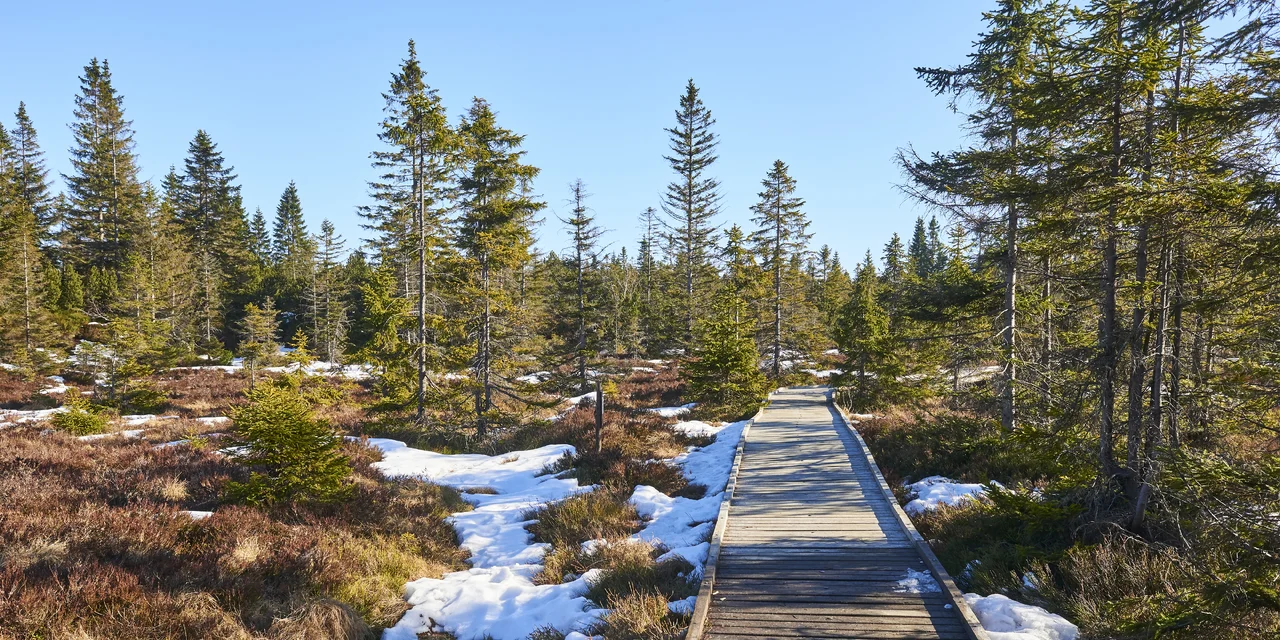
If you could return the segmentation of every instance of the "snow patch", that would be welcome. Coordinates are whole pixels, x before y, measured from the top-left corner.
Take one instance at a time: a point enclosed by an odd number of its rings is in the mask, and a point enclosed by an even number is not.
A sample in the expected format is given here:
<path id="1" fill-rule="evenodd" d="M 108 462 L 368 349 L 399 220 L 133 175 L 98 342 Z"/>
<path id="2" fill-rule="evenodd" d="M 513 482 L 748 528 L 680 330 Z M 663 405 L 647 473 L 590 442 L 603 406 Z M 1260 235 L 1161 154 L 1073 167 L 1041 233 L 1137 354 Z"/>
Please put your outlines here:
<path id="1" fill-rule="evenodd" d="M 137 430 L 128 430 L 116 432 L 79 436 L 77 439 L 83 441 L 93 441 L 115 437 L 122 437 L 128 439 L 138 439 L 146 430 L 139 429 Z"/>
<path id="2" fill-rule="evenodd" d="M 908 514 L 915 515 L 945 506 L 957 506 L 983 496 L 987 490 L 986 484 L 961 483 L 942 476 L 931 476 L 914 483 L 905 485 L 916 497 L 903 507 Z M 1003 486 L 992 480 L 989 484 L 1003 489 Z"/>
<path id="3" fill-rule="evenodd" d="M 964 598 L 992 640 L 1077 640 L 1078 628 L 1061 616 L 1050 613 L 1042 608 L 1017 602 L 1003 595 L 995 594 L 985 597 L 974 594 L 964 594 Z"/>
<path id="4" fill-rule="evenodd" d="M 549 545 L 533 543 L 522 518 L 532 508 L 592 489 L 579 486 L 576 480 L 540 474 L 542 469 L 575 452 L 571 445 L 554 445 L 497 456 L 471 454 L 449 455 L 410 448 L 400 441 L 374 438 L 367 442 L 383 451 L 383 460 L 375 464 L 387 477 L 414 477 L 464 490 L 479 487 L 493 488 L 497 494 L 463 494 L 476 509 L 449 516 L 465 548 L 472 552 L 472 569 L 450 573 L 439 579 L 425 578 L 408 583 L 404 591 L 411 608 L 395 626 L 384 631 L 383 640 L 413 640 L 424 631 L 444 631 L 466 640 L 490 636 L 497 640 L 522 640 L 539 627 L 551 626 L 567 633 L 566 639 L 587 640 L 581 632 L 608 611 L 595 607 L 584 595 L 600 572 L 594 569 L 571 581 L 556 585 L 535 585 L 533 581 Z M 680 467 L 690 480 L 707 486 L 706 496 L 700 500 L 666 496 L 653 487 L 638 486 L 630 500 L 645 521 L 645 527 L 631 539 L 668 548 L 667 557 L 682 556 L 701 571 L 710 546 L 707 541 L 717 516 L 738 442 L 749 420 L 715 428 L 716 441 L 703 448 L 691 448 L 669 462 Z M 672 612 L 691 612 L 695 597 L 668 604 Z M 595 549 L 606 542 L 588 540 L 583 549 Z"/>
<path id="5" fill-rule="evenodd" d="M 471 511 L 454 514 L 448 518 L 457 531 L 463 547 L 471 552 L 472 569 L 448 574 L 439 579 L 425 578 L 408 583 L 404 589 L 411 608 L 395 626 L 384 631 L 383 640 L 412 640 L 424 631 L 448 631 L 463 640 L 489 635 L 498 640 L 525 638 L 539 627 L 551 626 L 564 631 L 583 628 L 595 620 L 604 610 L 588 610 L 590 603 L 584 595 L 594 574 L 590 572 L 567 584 L 537 586 L 532 582 L 550 545 L 534 543 L 523 518 L 530 509 L 590 489 L 579 486 L 576 480 L 540 474 L 544 468 L 575 452 L 571 445 L 554 445 L 497 456 L 474 454 L 450 455 L 410 448 L 400 441 L 374 438 L 367 442 L 383 452 L 383 460 L 374 465 L 389 477 L 414 477 L 460 489 L 491 487 L 497 494 L 464 494 L 464 498 L 476 507 Z"/>
<path id="6" fill-rule="evenodd" d="M 645 410 L 650 412 L 655 413 L 664 418 L 674 418 L 684 415 L 697 406 L 697 403 L 687 403 L 687 404 L 675 407 L 668 407 L 650 408 Z"/>
<path id="7" fill-rule="evenodd" d="M 894 589 L 895 592 L 916 594 L 927 593 L 941 593 L 941 587 L 932 574 L 928 571 L 916 571 L 908 567 L 906 573 L 906 577 L 897 581 L 897 585 Z"/>

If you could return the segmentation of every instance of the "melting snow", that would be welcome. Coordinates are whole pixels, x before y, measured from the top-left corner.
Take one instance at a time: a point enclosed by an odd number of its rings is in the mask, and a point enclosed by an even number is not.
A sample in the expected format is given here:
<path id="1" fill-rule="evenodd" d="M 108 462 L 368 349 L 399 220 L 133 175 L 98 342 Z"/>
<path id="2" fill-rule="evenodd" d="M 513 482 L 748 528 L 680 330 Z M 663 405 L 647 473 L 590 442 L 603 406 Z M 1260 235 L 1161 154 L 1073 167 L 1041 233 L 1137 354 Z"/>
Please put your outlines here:
<path id="1" fill-rule="evenodd" d="M 955 506 L 975 499 L 985 494 L 988 485 L 961 483 L 942 476 L 931 476 L 912 484 L 906 485 L 917 497 L 904 506 L 904 510 L 909 514 L 915 515 L 944 506 Z M 999 483 L 993 481 L 989 484 L 1000 487 Z"/>
<path id="2" fill-rule="evenodd" d="M 897 586 L 894 590 L 895 592 L 916 594 L 927 593 L 941 593 L 941 587 L 932 574 L 928 571 L 916 571 L 908 567 L 906 573 L 906 577 L 897 581 Z"/>
<path id="3" fill-rule="evenodd" d="M 130 430 L 98 434 L 79 436 L 78 439 L 82 441 L 94 441 L 114 437 L 121 437 L 129 439 L 135 439 L 141 437 L 145 430 L 139 429 L 137 430 Z"/>
<path id="4" fill-rule="evenodd" d="M 690 410 L 697 406 L 697 403 L 690 403 L 675 407 L 669 407 L 651 408 L 646 410 L 667 418 L 674 418 L 689 413 Z"/>
<path id="5" fill-rule="evenodd" d="M 584 596 L 598 569 L 558 586 L 532 584 L 548 545 L 533 542 L 522 517 L 530 508 L 592 489 L 579 486 L 576 480 L 537 474 L 575 449 L 570 445 L 555 445 L 498 456 L 442 454 L 410 448 L 396 440 L 370 439 L 368 443 L 383 451 L 384 459 L 375 465 L 390 477 L 415 477 L 461 489 L 489 487 L 497 494 L 463 494 L 476 509 L 449 516 L 465 548 L 472 552 L 472 569 L 448 574 L 439 579 L 423 578 L 406 584 L 405 596 L 412 607 L 395 626 L 384 631 L 383 640 L 412 640 L 425 631 L 448 631 L 462 640 L 490 636 L 498 640 L 521 640 L 540 627 L 551 626 L 568 633 L 566 639 L 585 640 L 586 636 L 573 630 L 583 629 L 608 611 L 597 608 Z M 747 421 L 719 427 L 716 442 L 700 449 L 692 448 L 669 462 L 681 467 L 688 479 L 708 486 L 707 496 L 700 500 L 667 497 L 651 487 L 637 487 L 631 500 L 647 523 L 633 539 L 666 545 L 668 556 L 681 555 L 701 570 L 709 545 L 705 540 L 714 524 L 732 464 L 734 451 Z M 692 610 L 693 598 L 669 604 L 672 611 Z"/>
<path id="6" fill-rule="evenodd" d="M 1042 608 L 1017 602 L 1003 595 L 995 594 L 985 597 L 974 594 L 964 594 L 965 599 L 992 640 L 1077 640 L 1078 628 L 1063 617 L 1050 613 Z"/>

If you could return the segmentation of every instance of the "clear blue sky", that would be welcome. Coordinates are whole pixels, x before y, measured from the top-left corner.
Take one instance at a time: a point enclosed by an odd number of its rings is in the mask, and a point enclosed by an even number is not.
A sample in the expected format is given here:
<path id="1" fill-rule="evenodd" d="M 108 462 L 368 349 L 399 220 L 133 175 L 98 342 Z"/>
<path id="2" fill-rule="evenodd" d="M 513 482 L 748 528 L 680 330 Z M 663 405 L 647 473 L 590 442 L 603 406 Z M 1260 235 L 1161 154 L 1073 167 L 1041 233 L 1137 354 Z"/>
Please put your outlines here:
<path id="1" fill-rule="evenodd" d="M 590 201 L 613 246 L 634 250 L 638 212 L 658 202 L 671 173 L 662 156 L 679 94 L 692 76 L 718 122 L 720 160 L 713 167 L 723 186 L 723 223 L 746 223 L 765 171 L 779 157 L 790 165 L 813 224 L 816 245 L 831 244 L 849 266 L 869 247 L 877 253 L 893 231 L 908 232 L 915 216 L 927 212 L 905 199 L 895 186 L 902 178 L 892 159 L 897 148 L 911 143 L 923 151 L 950 149 L 961 142 L 961 120 L 915 78 L 913 66 L 952 66 L 963 61 L 991 3 L 977 0 L 882 2 L 843 1 L 529 2 L 296 3 L 276 2 L 138 3 L 26 2 L 4 9 L 6 28 L 0 50 L 0 122 L 11 128 L 18 101 L 25 99 L 55 175 L 68 170 L 69 123 L 82 69 L 91 57 L 107 58 L 135 129 L 143 177 L 159 182 L 171 164 L 180 166 L 196 129 L 207 129 L 240 177 L 246 207 L 271 214 L 286 183 L 296 180 L 311 229 L 328 217 L 353 247 L 361 234 L 354 208 L 364 202 L 386 81 L 405 54 L 407 39 L 415 39 L 431 85 L 438 89 L 454 121 L 474 95 L 492 103 L 502 124 L 526 136 L 528 160 L 543 170 L 535 186 L 550 207 L 539 233 L 542 249 L 558 249 L 566 243 L 553 214 L 564 210 L 568 182 L 580 176 L 594 195 Z"/>

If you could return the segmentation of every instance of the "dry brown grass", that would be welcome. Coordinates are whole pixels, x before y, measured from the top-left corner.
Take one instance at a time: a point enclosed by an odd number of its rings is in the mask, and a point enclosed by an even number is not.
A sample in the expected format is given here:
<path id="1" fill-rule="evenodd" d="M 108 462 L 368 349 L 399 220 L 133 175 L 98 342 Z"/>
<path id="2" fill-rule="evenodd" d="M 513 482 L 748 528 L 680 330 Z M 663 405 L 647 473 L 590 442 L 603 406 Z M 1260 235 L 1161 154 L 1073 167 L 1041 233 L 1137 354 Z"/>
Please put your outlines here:
<path id="1" fill-rule="evenodd" d="M 168 396 L 168 404 L 171 412 L 186 417 L 229 415 L 232 408 L 244 402 L 244 393 L 248 390 L 248 376 L 216 370 L 186 370 L 180 369 L 159 373 L 147 379 L 153 387 Z"/>
<path id="2" fill-rule="evenodd" d="M 22 409 L 52 406 L 50 399 L 40 397 L 36 392 L 40 389 L 48 386 L 48 382 L 40 378 L 26 379 L 8 371 L 0 371 L 0 409 Z"/>
<path id="3" fill-rule="evenodd" d="M 367 638 L 371 629 L 393 624 L 407 607 L 400 594 L 404 582 L 462 567 L 465 556 L 444 516 L 467 507 L 456 492 L 416 481 L 389 482 L 367 465 L 378 454 L 353 442 L 347 447 L 357 467 L 356 497 L 350 503 L 313 508 L 301 506 L 271 511 L 218 504 L 218 497 L 227 480 L 242 479 L 246 472 L 209 448 L 177 447 L 158 448 L 139 440 L 109 439 L 88 443 L 57 433 L 43 435 L 37 426 L 0 429 L 0 595 L 0 638 L 61 637 L 112 638 Z M 195 522 L 179 509 L 215 510 L 214 516 Z"/>

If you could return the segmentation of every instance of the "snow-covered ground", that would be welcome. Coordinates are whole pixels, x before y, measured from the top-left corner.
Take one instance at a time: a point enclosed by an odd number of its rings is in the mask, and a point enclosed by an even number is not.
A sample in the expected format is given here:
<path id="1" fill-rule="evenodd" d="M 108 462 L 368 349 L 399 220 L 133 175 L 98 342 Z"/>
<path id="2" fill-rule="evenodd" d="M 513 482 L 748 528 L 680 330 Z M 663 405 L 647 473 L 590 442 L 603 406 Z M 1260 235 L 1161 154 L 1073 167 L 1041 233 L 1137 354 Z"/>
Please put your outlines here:
<path id="1" fill-rule="evenodd" d="M 1078 628 L 1063 617 L 1048 612 L 1042 608 L 1017 602 L 999 593 L 984 597 L 976 594 L 964 594 L 964 598 L 992 640 L 1077 640 Z"/>
<path id="2" fill-rule="evenodd" d="M 985 596 L 970 593 L 963 596 L 992 640 L 1075 640 L 1079 631 L 1076 626 L 1060 616 L 1050 613 L 1043 608 L 1018 602 L 1000 594 Z M 947 506 L 958 506 L 980 498 L 986 493 L 988 485 L 960 483 L 942 476 L 930 476 L 918 482 L 906 485 L 917 497 L 904 506 L 904 510 L 913 515 Z M 932 582 L 932 576 L 908 570 L 908 578 L 899 582 L 900 587 L 904 587 L 910 592 L 919 585 L 920 576 L 926 576 Z M 973 561 L 964 569 L 966 575 L 978 561 Z M 988 484 L 1003 489 L 998 482 L 992 481 Z"/>
<path id="3" fill-rule="evenodd" d="M 292 373 L 300 370 L 307 375 L 334 377 L 339 377 L 354 380 L 361 380 L 369 378 L 372 374 L 372 366 L 364 364 L 343 365 L 335 362 L 314 361 L 304 367 L 297 362 L 282 366 L 263 367 L 261 371 L 279 373 Z M 246 369 L 242 358 L 234 358 L 229 365 L 206 365 L 175 367 L 170 370 L 193 370 L 222 371 L 228 373 L 236 373 Z"/>
<path id="4" fill-rule="evenodd" d="M 53 386 L 43 388 L 37 391 L 37 393 L 48 395 L 64 394 L 70 389 L 65 383 L 65 379 L 60 376 L 48 376 L 47 379 L 55 383 Z"/>
<path id="5" fill-rule="evenodd" d="M 383 640 L 413 640 L 420 631 L 448 631 L 463 640 L 488 636 L 498 640 L 521 640 L 540 627 L 551 626 L 582 640 L 581 631 L 605 613 L 584 597 L 599 570 L 592 570 L 570 582 L 556 585 L 534 585 L 533 580 L 549 545 L 533 542 L 523 518 L 531 508 L 594 489 L 578 485 L 577 481 L 539 473 L 575 450 L 570 445 L 555 445 L 498 456 L 442 454 L 410 448 L 396 440 L 370 439 L 370 444 L 382 450 L 385 459 L 375 465 L 390 477 L 415 477 L 460 489 L 487 488 L 497 493 L 463 493 L 475 509 L 450 516 L 464 547 L 472 553 L 470 569 L 408 583 L 404 591 L 411 608 L 397 624 L 384 632 Z M 706 539 L 714 525 L 738 441 L 747 422 L 709 428 L 718 438 L 710 446 L 686 451 L 668 463 L 679 465 L 690 480 L 708 486 L 707 495 L 700 500 L 667 497 L 651 487 L 636 487 L 631 500 L 647 523 L 633 539 L 666 546 L 669 556 L 685 557 L 700 571 L 708 550 Z M 691 610 L 691 600 L 681 600 L 668 606 L 675 611 Z"/>
<path id="6" fill-rule="evenodd" d="M 82 441 L 94 441 L 109 438 L 120 437 L 128 439 L 136 439 L 141 437 L 145 430 L 140 429 L 136 430 L 129 430 L 116 432 L 112 432 L 79 436 L 78 439 Z"/>
<path id="7" fill-rule="evenodd" d="M 673 407 L 663 407 L 646 409 L 646 411 L 652 412 L 667 418 L 676 418 L 686 414 L 692 409 L 696 407 L 698 403 L 688 403 L 684 405 Z"/>
<path id="8" fill-rule="evenodd" d="M 988 485 L 972 483 L 961 483 L 942 476 L 931 476 L 905 486 L 917 497 L 902 508 L 909 514 L 915 515 L 944 506 L 955 506 L 978 498 L 986 493 Z M 1000 487 L 999 483 L 993 481 L 989 484 Z"/>
<path id="9" fill-rule="evenodd" d="M 49 419 L 55 414 L 66 410 L 63 406 L 50 409 L 30 410 L 18 410 L 0 409 L 0 426 L 7 422 L 12 423 L 23 423 L 43 421 Z"/>

